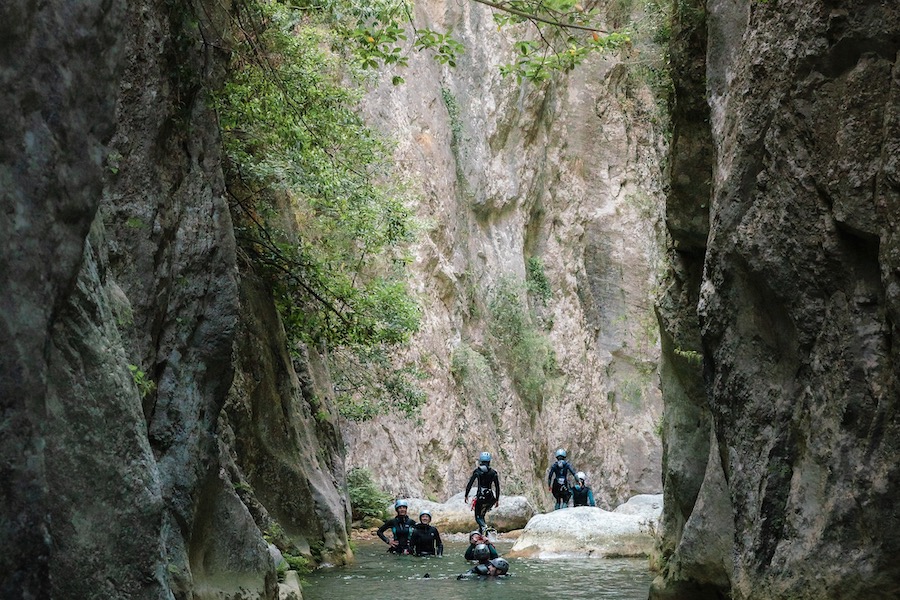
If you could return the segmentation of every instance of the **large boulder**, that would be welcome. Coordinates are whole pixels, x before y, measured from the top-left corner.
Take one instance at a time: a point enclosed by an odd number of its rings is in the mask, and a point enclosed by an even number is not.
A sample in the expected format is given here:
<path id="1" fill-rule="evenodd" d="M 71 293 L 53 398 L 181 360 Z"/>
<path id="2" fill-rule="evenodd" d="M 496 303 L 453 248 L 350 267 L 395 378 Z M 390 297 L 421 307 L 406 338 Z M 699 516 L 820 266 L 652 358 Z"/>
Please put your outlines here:
<path id="1" fill-rule="evenodd" d="M 421 512 L 426 511 L 431 513 L 434 526 L 443 533 L 459 533 L 471 531 L 478 528 L 471 507 L 471 499 L 466 504 L 463 493 L 458 493 L 442 503 L 416 498 L 406 498 L 409 505 L 409 515 L 416 520 Z M 524 496 L 501 496 L 499 506 L 490 510 L 487 514 L 486 522 L 500 533 L 524 528 L 536 511 Z"/>
<path id="2" fill-rule="evenodd" d="M 640 495 L 611 512 L 595 507 L 580 507 L 564 509 L 534 516 L 529 522 L 507 556 L 548 558 L 566 556 L 589 556 L 602 558 L 623 557 L 648 557 L 654 548 L 657 531 L 657 525 L 662 509 L 662 495 Z"/>

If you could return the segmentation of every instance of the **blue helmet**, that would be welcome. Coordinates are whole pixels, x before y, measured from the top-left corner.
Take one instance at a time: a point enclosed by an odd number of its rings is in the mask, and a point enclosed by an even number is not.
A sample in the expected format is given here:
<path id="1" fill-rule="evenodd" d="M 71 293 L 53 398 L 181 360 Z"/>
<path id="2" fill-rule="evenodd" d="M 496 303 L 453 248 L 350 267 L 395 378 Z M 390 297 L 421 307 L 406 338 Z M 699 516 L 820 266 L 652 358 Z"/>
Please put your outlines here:
<path id="1" fill-rule="evenodd" d="M 397 500 L 394 505 L 395 511 L 399 509 L 401 507 L 407 507 L 408 509 L 408 502 L 405 500 Z"/>
<path id="2" fill-rule="evenodd" d="M 482 462 L 490 462 L 492 458 L 491 454 L 488 452 L 481 452 L 479 456 L 479 461 Z"/>
<path id="3" fill-rule="evenodd" d="M 566 451 L 561 448 L 556 451 L 555 456 L 558 459 L 565 459 L 567 455 Z"/>

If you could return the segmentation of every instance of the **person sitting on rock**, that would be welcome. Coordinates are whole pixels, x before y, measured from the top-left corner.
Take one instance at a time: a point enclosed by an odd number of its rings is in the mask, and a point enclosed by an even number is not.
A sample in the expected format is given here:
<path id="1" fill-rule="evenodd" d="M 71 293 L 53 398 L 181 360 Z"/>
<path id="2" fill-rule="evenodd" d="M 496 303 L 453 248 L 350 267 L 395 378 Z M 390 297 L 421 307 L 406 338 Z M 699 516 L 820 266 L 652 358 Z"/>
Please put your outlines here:
<path id="1" fill-rule="evenodd" d="M 586 484 L 586 476 L 584 472 L 580 471 L 576 473 L 576 482 L 572 490 L 573 507 L 585 506 L 596 507 L 591 487 Z"/>
<path id="2" fill-rule="evenodd" d="M 488 551 L 488 556 L 486 560 L 499 557 L 499 553 L 489 539 L 478 531 L 474 531 L 469 534 L 469 540 L 470 544 L 464 554 L 464 558 L 469 561 L 476 560 L 484 562 L 475 556 L 475 550 L 480 545 L 485 545 Z"/>
<path id="3" fill-rule="evenodd" d="M 499 505 L 500 492 L 499 477 L 498 473 L 490 467 L 491 455 L 488 451 L 479 454 L 479 465 L 473 472 L 466 486 L 464 497 L 464 502 L 468 505 L 468 497 L 474 483 L 478 481 L 473 507 L 476 522 L 479 527 L 479 532 L 483 534 L 487 529 L 485 517 L 489 509 Z"/>
<path id="4" fill-rule="evenodd" d="M 567 455 L 565 449 L 558 449 L 555 454 L 556 461 L 551 467 L 548 473 L 548 487 L 555 499 L 555 510 L 567 507 L 571 494 L 569 487 L 568 476 L 569 473 L 576 477 L 576 472 L 566 460 Z"/>
<path id="5" fill-rule="evenodd" d="M 457 579 L 495 577 L 508 576 L 509 564 L 505 559 L 499 557 L 490 560 L 487 564 L 479 564 L 464 573 L 457 576 Z"/>
<path id="6" fill-rule="evenodd" d="M 407 500 L 397 500 L 394 507 L 397 514 L 395 518 L 385 521 L 383 525 L 378 529 L 377 534 L 380 539 L 389 545 L 388 552 L 399 554 L 410 554 L 410 538 L 412 530 L 416 523 L 407 516 L 408 506 Z M 389 540 L 384 534 L 387 529 L 391 529 L 393 539 Z"/>
<path id="7" fill-rule="evenodd" d="M 410 539 L 411 552 L 417 556 L 426 556 L 431 555 L 442 556 L 443 552 L 443 546 L 438 529 L 431 525 L 432 516 L 428 511 L 422 511 L 419 516 L 419 523 L 413 527 Z"/>

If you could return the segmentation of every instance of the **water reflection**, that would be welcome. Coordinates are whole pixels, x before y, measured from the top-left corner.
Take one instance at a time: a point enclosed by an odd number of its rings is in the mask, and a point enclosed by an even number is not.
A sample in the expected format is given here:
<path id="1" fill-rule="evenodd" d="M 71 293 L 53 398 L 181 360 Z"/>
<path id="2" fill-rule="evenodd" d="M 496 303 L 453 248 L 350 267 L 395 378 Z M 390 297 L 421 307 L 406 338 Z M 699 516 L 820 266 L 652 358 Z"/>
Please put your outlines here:
<path id="1" fill-rule="evenodd" d="M 652 575 L 647 571 L 647 560 L 615 559 L 562 558 L 548 560 L 530 559 L 511 559 L 510 578 L 456 581 L 456 576 L 471 567 L 462 557 L 466 544 L 453 542 L 445 544 L 445 556 L 422 558 L 388 555 L 383 544 L 366 542 L 358 544 L 355 564 L 342 568 L 324 569 L 307 576 L 303 591 L 305 600 L 395 600 L 399 597 L 409 597 L 415 600 L 456 600 L 471 599 L 474 594 L 487 594 L 491 600 L 583 600 L 646 600 Z M 500 543 L 497 548 L 503 553 L 512 545 Z"/>

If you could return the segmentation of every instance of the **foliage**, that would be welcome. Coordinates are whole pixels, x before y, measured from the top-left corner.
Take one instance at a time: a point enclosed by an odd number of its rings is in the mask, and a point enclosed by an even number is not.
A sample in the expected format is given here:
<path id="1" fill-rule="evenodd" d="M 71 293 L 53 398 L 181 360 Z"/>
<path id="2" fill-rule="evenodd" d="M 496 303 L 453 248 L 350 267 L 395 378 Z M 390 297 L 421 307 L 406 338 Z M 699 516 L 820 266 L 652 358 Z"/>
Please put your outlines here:
<path id="1" fill-rule="evenodd" d="M 356 467 L 349 470 L 347 474 L 347 484 L 353 520 L 360 520 L 367 517 L 386 518 L 386 507 L 392 498 L 376 485 L 370 471 L 363 467 Z"/>
<path id="2" fill-rule="evenodd" d="M 271 281 L 288 334 L 303 341 L 336 344 L 395 344 L 405 342 L 418 325 L 418 308 L 405 287 L 406 246 L 413 238 L 412 216 L 400 197 L 379 183 L 389 174 L 388 151 L 383 141 L 364 125 L 355 111 L 357 94 L 344 85 L 341 60 L 322 48 L 330 37 L 314 23 L 297 20 L 278 3 L 244 3 L 236 5 L 238 41 L 227 84 L 216 102 L 226 152 L 236 230 L 241 247 Z"/>
<path id="3" fill-rule="evenodd" d="M 489 314 L 488 330 L 494 341 L 494 347 L 504 363 L 518 393 L 533 418 L 541 409 L 544 401 L 553 391 L 553 380 L 558 373 L 555 353 L 546 337 L 535 328 L 532 317 L 521 299 L 522 284 L 504 277 L 493 290 L 488 308 Z"/>
<path id="4" fill-rule="evenodd" d="M 337 394 L 338 408 L 342 417 L 355 421 L 364 421 L 381 414 L 391 413 L 412 417 L 428 399 L 416 382 L 424 378 L 424 374 L 411 365 L 397 365 L 398 361 L 392 358 L 386 344 L 368 347 L 362 346 L 337 348 L 329 357 L 334 388 Z"/>
<path id="5" fill-rule="evenodd" d="M 128 368 L 132 376 L 133 381 L 137 388 L 142 398 L 145 398 L 155 390 L 156 386 L 155 382 L 142 370 L 137 365 L 129 364 Z"/>
<path id="6" fill-rule="evenodd" d="M 555 72 L 571 70 L 592 52 L 618 48 L 630 43 L 629 32 L 608 32 L 596 26 L 600 13 L 595 9 L 586 9 L 575 0 L 473 0 L 493 8 L 498 29 L 514 28 L 518 37 L 531 37 L 516 43 L 517 60 L 501 68 L 501 74 L 514 76 L 519 80 L 545 81 Z M 330 15 L 332 25 L 349 44 L 346 50 L 362 68 L 403 67 L 409 63 L 405 48 L 430 52 L 437 62 L 453 67 L 457 65 L 457 58 L 464 50 L 463 45 L 453 37 L 452 30 L 441 32 L 425 28 L 415 29 L 412 22 L 411 5 L 407 0 L 376 0 L 365 3 L 347 3 L 336 0 L 328 0 L 319 7 Z M 402 76 L 394 75 L 393 82 L 398 85 L 404 81 Z M 518 24 L 529 24 L 531 31 L 521 29 Z M 412 31 L 412 42 L 408 43 L 408 30 Z"/>
<path id="7" fill-rule="evenodd" d="M 246 0 L 235 5 L 234 18 L 237 40 L 227 83 L 215 100 L 224 143 L 232 213 L 240 249 L 271 286 L 292 348 L 300 341 L 322 349 L 336 360 L 332 365 L 342 414 L 359 420 L 395 408 L 408 415 L 424 401 L 424 394 L 415 387 L 415 373 L 409 368 L 393 369 L 390 349 L 405 344 L 417 329 L 421 311 L 407 288 L 408 247 L 415 235 L 415 223 L 400 190 L 387 185 L 391 175 L 390 148 L 376 133 L 365 126 L 357 112 L 359 90 L 351 86 L 355 76 L 341 56 L 327 49 L 341 43 L 332 30 L 320 24 L 324 16 L 313 11 L 301 15 L 281 4 Z M 381 48 L 397 41 L 401 34 L 389 27 L 375 31 Z M 316 418 L 327 419 L 327 413 L 320 411 Z"/>
<path id="8" fill-rule="evenodd" d="M 482 354 L 465 343 L 461 343 L 452 353 L 450 370 L 455 382 L 462 388 L 462 399 L 466 404 L 470 400 L 476 403 L 488 401 L 493 403 L 498 393 L 498 388 L 495 375 L 488 361 Z"/>
<path id="9" fill-rule="evenodd" d="M 532 256 L 526 261 L 526 285 L 529 292 L 535 295 L 545 303 L 552 297 L 552 290 L 548 279 L 545 273 L 543 261 L 540 258 Z"/>

